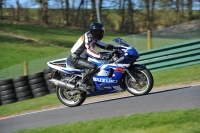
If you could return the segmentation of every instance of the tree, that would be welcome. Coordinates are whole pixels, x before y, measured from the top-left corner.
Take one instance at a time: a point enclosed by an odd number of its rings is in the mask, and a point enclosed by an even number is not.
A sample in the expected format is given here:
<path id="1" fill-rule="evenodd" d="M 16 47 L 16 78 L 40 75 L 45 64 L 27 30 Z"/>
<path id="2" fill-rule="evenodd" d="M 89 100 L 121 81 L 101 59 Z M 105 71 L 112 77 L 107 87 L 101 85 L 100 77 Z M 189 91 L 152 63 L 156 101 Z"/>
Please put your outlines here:
<path id="1" fill-rule="evenodd" d="M 66 6 L 65 11 L 65 15 L 66 25 L 69 25 L 69 1 L 67 0 L 65 0 Z"/>
<path id="2" fill-rule="evenodd" d="M 16 0 L 16 4 L 15 13 L 15 20 L 18 21 L 19 21 L 19 2 L 20 1 Z"/>
<path id="3" fill-rule="evenodd" d="M 132 0 L 128 0 L 128 24 L 129 26 L 126 28 L 130 29 L 131 29 L 132 32 L 135 32 L 135 28 L 134 17 L 134 2 L 133 4 Z M 130 28 L 129 27 L 130 25 Z"/>
<path id="4" fill-rule="evenodd" d="M 48 0 L 36 0 L 36 3 L 37 1 L 40 5 L 39 14 L 39 18 L 42 22 L 43 23 L 48 24 Z"/>
<path id="5" fill-rule="evenodd" d="M 82 22 L 80 23 L 83 23 L 84 28 L 88 28 L 88 22 L 89 24 L 88 18 L 89 14 L 88 7 L 88 1 L 90 0 L 85 0 L 85 2 L 83 6 L 83 11 L 81 17 L 82 15 L 82 20 L 81 18 Z"/>
<path id="6" fill-rule="evenodd" d="M 92 4 L 92 19 L 90 21 L 92 22 L 98 19 L 95 18 L 97 18 L 96 15 L 96 5 L 95 0 L 91 0 Z"/>
<path id="7" fill-rule="evenodd" d="M 3 18 L 2 17 L 3 12 L 2 14 L 3 10 L 3 1 L 6 1 L 4 0 L 0 0 L 0 22 Z"/>
<path id="8" fill-rule="evenodd" d="M 174 7 L 175 11 L 175 23 L 179 23 L 183 21 L 184 13 L 184 0 L 174 0 L 170 2 L 173 4 L 171 5 L 174 5 L 175 9 Z"/>
<path id="9" fill-rule="evenodd" d="M 99 11 L 101 14 L 102 8 L 103 0 L 99 0 Z"/>
<path id="10" fill-rule="evenodd" d="M 181 0 L 180 5 L 181 3 L 181 19 L 185 18 L 184 17 L 184 0 Z"/>
<path id="11" fill-rule="evenodd" d="M 190 21 L 193 17 L 192 8 L 192 0 L 187 0 L 187 4 L 188 12 L 188 18 Z"/>
<path id="12" fill-rule="evenodd" d="M 176 21 L 179 22 L 180 12 L 180 0 L 175 0 L 175 4 L 176 10 L 175 8 L 176 16 Z"/>
<path id="13" fill-rule="evenodd" d="M 62 15 L 65 21 L 65 25 L 68 26 L 70 25 L 69 18 L 70 7 L 69 6 L 69 0 L 56 0 L 56 2 L 60 2 L 61 4 Z M 65 4 L 65 8 L 64 6 Z"/>
<path id="14" fill-rule="evenodd" d="M 78 22 L 78 18 L 80 17 L 80 12 L 82 5 L 83 7 L 84 1 L 85 0 L 81 0 L 80 4 L 79 5 L 76 17 L 75 25 L 77 26 Z"/>
<path id="15" fill-rule="evenodd" d="M 125 4 L 126 0 L 121 1 L 123 0 L 119 0 L 119 9 L 121 17 L 122 22 L 121 20 L 120 30 L 122 31 L 124 29 L 125 23 Z"/>
<path id="16" fill-rule="evenodd" d="M 2 19 L 2 0 L 0 0 L 0 22 Z"/>
<path id="17" fill-rule="evenodd" d="M 157 0 L 144 0 L 146 9 L 146 17 L 147 23 L 148 21 L 147 28 L 148 30 L 152 30 L 152 28 L 154 20 L 154 11 L 155 1 Z"/>

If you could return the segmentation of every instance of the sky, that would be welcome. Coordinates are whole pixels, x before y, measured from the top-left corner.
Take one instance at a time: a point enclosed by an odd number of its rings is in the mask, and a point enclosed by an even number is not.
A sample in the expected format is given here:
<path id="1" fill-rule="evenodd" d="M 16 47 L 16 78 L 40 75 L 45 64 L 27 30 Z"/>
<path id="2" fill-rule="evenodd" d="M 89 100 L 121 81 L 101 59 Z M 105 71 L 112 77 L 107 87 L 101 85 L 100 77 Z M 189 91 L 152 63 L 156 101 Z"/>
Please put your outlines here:
<path id="1" fill-rule="evenodd" d="M 34 0 L 19 0 L 19 2 L 22 6 L 26 8 L 26 7 L 37 8 L 40 6 L 34 2 L 36 1 Z M 55 1 L 51 0 L 49 0 L 49 4 L 48 2 L 50 8 L 54 7 L 54 8 L 58 7 L 56 8 L 60 8 L 60 3 L 56 3 Z M 7 0 L 7 7 L 15 7 L 16 5 L 16 0 Z M 106 0 L 103 2 L 103 6 L 113 6 L 111 3 Z M 78 7 L 80 3 L 80 0 L 75 0 L 75 7 Z M 70 0 L 69 0 L 70 4 L 71 5 L 72 5 L 72 1 Z M 90 6 L 87 8 L 91 8 L 91 4 Z M 136 0 L 134 1 L 139 1 L 137 0 Z"/>
<path id="2" fill-rule="evenodd" d="M 36 5 L 34 1 L 36 0 L 19 0 L 19 3 L 25 8 L 37 8 L 40 6 L 38 5 L 37 3 Z M 7 0 L 7 7 L 15 7 L 16 5 L 16 0 Z M 60 8 L 59 6 L 61 5 L 58 3 L 53 2 L 50 0 L 49 5 L 50 9 L 52 7 L 56 8 L 54 7 Z M 193 5 L 194 8 L 192 9 L 199 10 L 200 10 L 200 2 L 194 2 Z M 102 6 L 109 6 L 112 4 L 108 3 L 110 2 L 104 1 L 104 5 Z M 74 5 L 78 5 L 75 7 L 79 7 L 78 6 L 80 2 L 80 0 L 75 0 L 76 4 Z M 135 0 L 137 4 L 138 3 L 139 3 L 138 1 L 140 0 Z M 68 1 L 71 2 L 71 1 L 72 0 Z"/>
<path id="3" fill-rule="evenodd" d="M 19 3 L 24 6 L 27 7 L 38 8 L 39 7 L 38 3 L 37 6 L 34 1 L 36 0 L 19 0 Z M 16 0 L 7 0 L 7 6 L 11 6 L 11 5 L 15 7 L 16 5 Z M 53 2 L 50 0 L 48 4 L 49 4 L 50 7 L 57 6 L 57 7 L 60 6 L 60 3 Z M 80 0 L 76 0 L 74 1 L 78 4 L 74 4 L 78 6 L 80 2 Z M 71 0 L 68 1 L 71 3 Z"/>

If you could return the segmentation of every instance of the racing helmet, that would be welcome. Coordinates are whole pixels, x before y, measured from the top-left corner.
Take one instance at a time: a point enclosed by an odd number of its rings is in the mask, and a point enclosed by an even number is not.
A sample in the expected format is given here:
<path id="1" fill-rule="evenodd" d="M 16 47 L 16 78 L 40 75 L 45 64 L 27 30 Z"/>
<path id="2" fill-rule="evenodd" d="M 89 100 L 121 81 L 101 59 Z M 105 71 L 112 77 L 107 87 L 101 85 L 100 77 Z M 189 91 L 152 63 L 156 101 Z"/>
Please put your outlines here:
<path id="1" fill-rule="evenodd" d="M 103 38 L 105 29 L 104 28 L 104 27 L 101 23 L 97 22 L 92 22 L 90 25 L 90 33 L 94 39 L 101 40 Z"/>

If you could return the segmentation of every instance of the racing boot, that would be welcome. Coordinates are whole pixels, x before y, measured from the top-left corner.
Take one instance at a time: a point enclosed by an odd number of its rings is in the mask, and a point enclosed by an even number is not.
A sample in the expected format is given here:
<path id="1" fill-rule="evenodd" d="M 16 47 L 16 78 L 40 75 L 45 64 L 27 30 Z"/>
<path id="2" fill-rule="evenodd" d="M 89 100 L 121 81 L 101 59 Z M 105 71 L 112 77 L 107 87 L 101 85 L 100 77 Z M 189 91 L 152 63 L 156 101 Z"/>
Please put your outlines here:
<path id="1" fill-rule="evenodd" d="M 88 92 L 91 91 L 92 91 L 93 87 L 92 89 L 92 86 L 91 86 L 86 83 L 82 83 L 82 81 L 79 87 L 82 87 L 80 88 Z"/>
<path id="2" fill-rule="evenodd" d="M 82 75 L 81 84 L 79 86 L 84 89 L 84 90 L 89 91 L 93 89 L 91 85 L 87 84 L 87 82 L 89 74 L 87 73 L 83 73 Z"/>
<path id="3" fill-rule="evenodd" d="M 81 84 L 80 87 L 81 87 L 87 91 L 89 91 L 93 90 L 93 89 L 92 85 L 90 85 L 88 84 L 89 76 L 93 76 L 95 73 L 99 71 L 99 69 L 87 69 L 86 68 L 85 73 L 82 74 Z"/>

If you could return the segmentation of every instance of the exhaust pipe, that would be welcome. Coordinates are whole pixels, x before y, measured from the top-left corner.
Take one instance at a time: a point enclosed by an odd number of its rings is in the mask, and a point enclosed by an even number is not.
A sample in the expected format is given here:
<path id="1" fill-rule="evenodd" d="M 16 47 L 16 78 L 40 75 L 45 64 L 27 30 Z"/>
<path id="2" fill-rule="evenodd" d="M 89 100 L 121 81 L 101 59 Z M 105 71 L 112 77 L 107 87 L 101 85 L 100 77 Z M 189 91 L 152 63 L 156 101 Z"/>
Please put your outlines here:
<path id="1" fill-rule="evenodd" d="M 63 87 L 68 89 L 72 90 L 76 88 L 75 85 L 63 82 L 59 80 L 55 79 L 52 79 L 48 80 L 52 83 L 53 83 L 57 86 Z"/>

